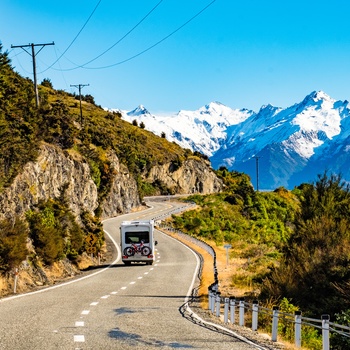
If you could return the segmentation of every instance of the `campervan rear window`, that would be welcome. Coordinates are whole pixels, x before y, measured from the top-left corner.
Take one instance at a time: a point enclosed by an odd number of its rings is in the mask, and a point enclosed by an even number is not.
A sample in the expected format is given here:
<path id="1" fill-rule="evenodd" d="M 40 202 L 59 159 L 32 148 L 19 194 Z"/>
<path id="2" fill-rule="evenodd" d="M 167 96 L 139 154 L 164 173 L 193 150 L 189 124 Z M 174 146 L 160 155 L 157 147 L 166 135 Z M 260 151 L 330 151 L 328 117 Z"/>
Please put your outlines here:
<path id="1" fill-rule="evenodd" d="M 135 243 L 133 244 L 140 243 L 143 241 L 143 243 L 149 243 L 149 232 L 147 231 L 139 231 L 135 232 L 125 232 L 125 243 L 128 244 Z"/>

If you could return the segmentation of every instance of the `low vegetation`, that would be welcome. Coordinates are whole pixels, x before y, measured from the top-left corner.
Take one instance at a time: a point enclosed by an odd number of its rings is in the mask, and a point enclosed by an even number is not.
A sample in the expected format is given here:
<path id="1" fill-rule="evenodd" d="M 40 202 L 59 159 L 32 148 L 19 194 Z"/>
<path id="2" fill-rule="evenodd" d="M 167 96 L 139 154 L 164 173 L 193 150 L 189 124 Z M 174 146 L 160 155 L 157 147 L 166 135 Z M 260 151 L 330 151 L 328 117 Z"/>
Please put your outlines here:
<path id="1" fill-rule="evenodd" d="M 92 95 L 82 95 L 82 118 L 80 111 L 80 97 L 60 90 L 55 90 L 50 79 L 45 78 L 38 87 L 39 91 L 40 108 L 36 107 L 33 82 L 20 76 L 13 68 L 6 52 L 2 52 L 2 46 L 0 42 L 0 192 L 11 185 L 15 177 L 20 173 L 27 162 L 36 160 L 40 146 L 44 142 L 55 145 L 64 151 L 86 161 L 89 165 L 93 179 L 98 190 L 98 198 L 100 204 L 110 191 L 115 169 L 111 164 L 109 155 L 113 152 L 126 167 L 137 182 L 140 197 L 170 192 L 162 182 L 148 183 L 143 180 L 153 165 L 171 163 L 176 167 L 192 154 L 190 150 L 185 150 L 172 143 L 145 130 L 145 125 L 132 125 L 122 120 L 120 113 L 107 111 L 96 105 Z M 68 258 L 73 264 L 86 248 L 84 238 L 93 232 L 98 238 L 93 247 L 99 252 L 103 243 L 102 227 L 99 217 L 102 211 L 99 206 L 95 211 L 94 216 L 84 212 L 78 219 L 74 217 L 64 199 L 65 192 L 63 188 L 61 197 L 39 204 L 26 213 L 25 217 L 0 222 L 0 272 L 7 273 L 27 258 L 34 264 L 40 263 L 49 266 L 61 259 Z"/>
<path id="2" fill-rule="evenodd" d="M 330 314 L 333 320 L 346 325 L 349 318 L 350 302 L 348 297 L 350 293 L 350 196 L 349 187 L 338 175 L 320 174 L 314 184 L 302 184 L 290 192 L 281 187 L 272 192 L 254 192 L 246 175 L 235 172 L 229 172 L 224 167 L 217 172 L 225 181 L 228 189 L 223 193 L 204 196 L 192 196 L 188 198 L 198 204 L 197 209 L 186 212 L 179 216 L 173 216 L 172 221 L 173 226 L 199 238 L 213 242 L 218 246 L 231 244 L 230 259 L 236 263 L 237 267 L 232 275 L 231 284 L 237 290 L 250 290 L 244 295 L 249 298 L 257 298 L 267 306 L 279 306 L 282 311 L 292 313 L 296 310 L 302 310 L 303 315 L 320 319 L 321 314 Z M 303 331 L 303 345 L 311 349 L 321 349 L 322 344 L 319 333 L 313 329 L 306 327 Z M 293 326 L 285 324 L 280 330 L 287 340 L 293 332 Z M 337 344 L 345 341 L 335 335 L 332 339 L 332 348 L 338 349 Z"/>

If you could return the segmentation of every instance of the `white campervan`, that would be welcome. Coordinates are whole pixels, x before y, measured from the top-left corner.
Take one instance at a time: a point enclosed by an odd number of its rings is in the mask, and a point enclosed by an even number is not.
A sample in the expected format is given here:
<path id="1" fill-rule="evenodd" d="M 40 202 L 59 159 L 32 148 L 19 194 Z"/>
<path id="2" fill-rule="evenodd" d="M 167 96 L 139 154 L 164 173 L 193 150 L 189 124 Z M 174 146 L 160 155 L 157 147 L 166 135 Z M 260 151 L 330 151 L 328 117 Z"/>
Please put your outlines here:
<path id="1" fill-rule="evenodd" d="M 154 240 L 154 220 L 149 220 L 147 221 L 122 221 L 120 228 L 122 260 L 124 264 L 129 265 L 133 262 L 144 262 L 147 264 L 152 265 L 155 258 L 155 246 L 158 242 Z"/>

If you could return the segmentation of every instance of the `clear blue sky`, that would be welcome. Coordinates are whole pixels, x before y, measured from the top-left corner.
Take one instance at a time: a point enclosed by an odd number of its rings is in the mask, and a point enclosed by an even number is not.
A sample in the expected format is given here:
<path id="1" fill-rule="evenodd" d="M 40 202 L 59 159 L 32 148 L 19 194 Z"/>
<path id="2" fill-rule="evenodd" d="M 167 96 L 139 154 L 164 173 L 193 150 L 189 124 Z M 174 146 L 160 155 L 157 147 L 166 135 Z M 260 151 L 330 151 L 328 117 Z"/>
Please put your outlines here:
<path id="1" fill-rule="evenodd" d="M 184 26 L 182 26 L 213 0 L 89 0 L 61 1 L 25 0 L 2 0 L 0 6 L 0 39 L 4 49 L 9 51 L 12 64 L 21 75 L 32 78 L 32 67 L 31 56 L 19 48 L 11 50 L 11 45 L 35 44 L 55 42 L 55 46 L 46 46 L 37 55 L 38 82 L 49 77 L 55 88 L 73 92 L 78 89 L 70 88 L 70 84 L 91 84 L 81 92 L 93 95 L 97 104 L 106 107 L 130 110 L 142 104 L 153 113 L 164 111 L 175 112 L 181 109 L 195 110 L 213 101 L 218 101 L 232 108 L 247 108 L 257 111 L 264 104 L 286 107 L 300 101 L 313 90 L 322 90 L 335 99 L 350 99 L 350 35 L 349 26 L 350 0 L 319 1 L 241 0 L 216 0 L 204 11 Z M 91 61 L 111 47 L 109 51 L 83 68 L 68 70 Z M 133 59 L 127 60 L 164 39 L 160 44 Z M 59 58 L 52 68 L 46 69 Z M 154 8 L 148 17 L 141 21 Z M 114 65 L 125 60 L 129 61 Z M 113 65 L 108 68 L 98 68 Z"/>

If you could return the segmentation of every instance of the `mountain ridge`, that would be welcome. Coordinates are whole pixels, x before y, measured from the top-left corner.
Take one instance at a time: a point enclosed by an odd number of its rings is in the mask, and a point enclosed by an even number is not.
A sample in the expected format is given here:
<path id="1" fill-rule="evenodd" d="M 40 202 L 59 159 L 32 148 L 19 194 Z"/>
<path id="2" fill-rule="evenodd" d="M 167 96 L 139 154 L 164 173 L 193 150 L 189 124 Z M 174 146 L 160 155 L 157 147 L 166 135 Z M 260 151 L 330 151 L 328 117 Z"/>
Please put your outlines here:
<path id="1" fill-rule="evenodd" d="M 304 182 L 309 182 L 315 180 L 318 174 L 328 170 L 337 173 L 341 172 L 347 181 L 350 181 L 350 174 L 345 164 L 350 160 L 350 154 L 347 146 L 350 140 L 350 117 L 349 102 L 334 99 L 321 90 L 311 92 L 300 102 L 285 108 L 274 106 L 270 104 L 262 105 L 258 112 L 244 108 L 240 109 L 233 109 L 219 102 L 212 102 L 194 111 L 181 110 L 176 114 L 170 116 L 154 115 L 141 105 L 147 113 L 137 114 L 130 114 L 125 111 L 120 111 L 124 120 L 131 122 L 132 118 L 144 123 L 146 129 L 158 135 L 164 133 L 167 139 L 177 143 L 182 147 L 203 153 L 209 157 L 214 168 L 224 166 L 231 170 L 241 171 L 249 174 L 253 182 L 261 188 L 272 189 L 282 186 L 290 189 Z M 259 158 L 259 168 L 261 173 L 257 175 L 256 162 Z"/>

